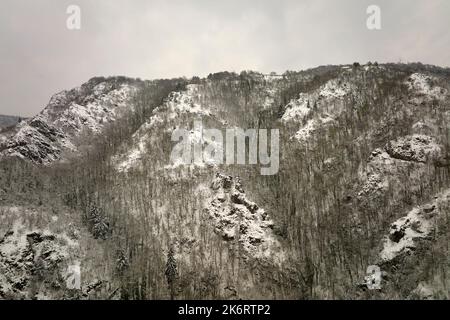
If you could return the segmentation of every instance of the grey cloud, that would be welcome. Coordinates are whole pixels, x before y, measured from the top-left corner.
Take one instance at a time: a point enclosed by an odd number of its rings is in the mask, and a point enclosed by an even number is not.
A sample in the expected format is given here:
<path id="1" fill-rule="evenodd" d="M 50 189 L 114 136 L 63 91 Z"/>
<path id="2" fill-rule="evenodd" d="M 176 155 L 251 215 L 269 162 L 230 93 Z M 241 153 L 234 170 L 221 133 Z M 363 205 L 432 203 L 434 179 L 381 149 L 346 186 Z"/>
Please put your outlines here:
<path id="1" fill-rule="evenodd" d="M 450 44 L 448 28 L 449 1 L 441 0 L 376 0 L 372 1 L 360 0 L 326 1 L 322 0 L 238 1 L 177 0 L 173 1 L 77 0 L 63 1 L 41 0 L 37 1 L 3 0 L 0 15 L 0 78 L 0 114 L 32 115 L 41 110 L 53 93 L 76 86 L 97 75 L 124 75 L 149 79 L 155 78 L 198 75 L 203 76 L 215 71 L 252 69 L 264 72 L 294 70 L 326 64 L 350 63 L 354 61 L 419 61 L 445 66 L 450 64 Z M 382 31 L 368 31 L 365 25 L 366 7 L 371 4 L 378 4 L 382 11 Z M 82 11 L 82 28 L 78 31 L 66 30 L 66 9 L 69 4 L 78 4 Z"/>

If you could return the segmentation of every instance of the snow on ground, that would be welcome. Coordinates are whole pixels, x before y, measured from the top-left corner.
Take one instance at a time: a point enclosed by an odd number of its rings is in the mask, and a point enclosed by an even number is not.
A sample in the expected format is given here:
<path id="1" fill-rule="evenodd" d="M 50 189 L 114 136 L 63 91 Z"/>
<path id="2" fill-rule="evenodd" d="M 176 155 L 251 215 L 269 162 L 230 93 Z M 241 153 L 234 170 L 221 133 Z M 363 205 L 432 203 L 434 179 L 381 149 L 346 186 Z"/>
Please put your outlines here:
<path id="1" fill-rule="evenodd" d="M 164 121 L 169 121 L 174 120 L 184 114 L 191 114 L 199 116 L 206 116 L 210 115 L 210 111 L 204 108 L 199 104 L 195 102 L 195 99 L 199 97 L 198 89 L 198 85 L 191 84 L 187 86 L 185 91 L 175 91 L 170 94 L 167 100 L 164 104 L 157 108 L 153 111 L 154 115 L 150 119 L 148 122 L 148 125 L 152 126 L 157 123 L 161 123 Z"/>
<path id="2" fill-rule="evenodd" d="M 435 226 L 436 218 L 441 212 L 439 208 L 441 202 L 450 202 L 450 189 L 447 189 L 432 201 L 425 205 L 413 209 L 405 216 L 397 220 L 390 226 L 389 235 L 384 239 L 383 248 L 380 254 L 381 262 L 386 262 L 391 261 L 400 255 L 410 253 L 416 246 L 417 239 L 425 239 L 431 236 Z"/>
<path id="3" fill-rule="evenodd" d="M 128 101 L 136 89 L 128 84 L 123 85 L 118 88 L 105 93 L 104 91 L 107 86 L 104 81 L 93 88 L 93 93 L 87 104 L 83 105 L 72 102 L 68 107 L 53 123 L 56 127 L 63 131 L 73 131 L 77 133 L 83 130 L 88 129 L 95 133 L 100 132 L 104 125 L 115 120 L 119 114 L 131 106 Z"/>
<path id="4" fill-rule="evenodd" d="M 309 141 L 319 129 L 330 126 L 343 109 L 339 102 L 352 93 L 354 89 L 353 85 L 346 81 L 340 78 L 329 80 L 316 91 L 307 94 L 301 93 L 297 99 L 293 99 L 286 105 L 284 113 L 281 120 L 285 123 L 292 122 L 302 123 L 302 125 L 292 137 L 301 143 L 305 143 Z M 314 114 L 317 116 L 304 122 L 305 119 L 309 118 Z"/>
<path id="5" fill-rule="evenodd" d="M 348 82 L 338 79 L 332 79 L 322 86 L 319 92 L 319 97 L 327 99 L 336 99 L 342 98 L 346 96 L 351 93 L 353 88 L 352 87 Z"/>
<path id="6" fill-rule="evenodd" d="M 312 105 L 313 101 L 310 101 L 310 96 L 306 94 L 301 93 L 298 99 L 291 100 L 286 107 L 286 110 L 282 117 L 282 121 L 286 122 L 289 121 L 300 121 L 312 112 Z"/>
<path id="7" fill-rule="evenodd" d="M 417 94 L 419 94 L 431 98 L 439 99 L 443 99 L 447 93 L 445 89 L 438 86 L 434 86 L 433 83 L 436 79 L 436 78 L 419 73 L 414 73 L 407 79 L 406 84 L 410 90 Z"/>
<path id="8" fill-rule="evenodd" d="M 431 240 L 436 229 L 437 222 L 440 215 L 448 213 L 450 206 L 450 189 L 448 189 L 435 196 L 433 200 L 423 205 L 418 206 L 409 211 L 406 215 L 398 219 L 391 224 L 389 228 L 388 233 L 382 240 L 382 247 L 376 260 L 376 264 L 371 266 L 370 270 L 378 269 L 379 274 L 373 273 L 368 273 L 363 282 L 359 286 L 366 288 L 373 288 L 374 281 L 378 279 L 380 281 L 385 280 L 386 270 L 384 269 L 392 263 L 396 264 L 396 259 L 406 255 L 414 254 L 416 250 L 419 241 Z M 423 284 L 419 283 L 418 287 L 410 293 L 414 296 L 418 296 L 422 298 L 430 298 L 432 295 L 430 290 L 425 290 L 428 292 L 421 292 Z"/>
<path id="9" fill-rule="evenodd" d="M 15 128 L 16 132 L 6 143 L 6 149 L 0 154 L 10 156 L 15 156 L 28 159 L 36 163 L 48 164 L 61 158 L 64 150 L 76 151 L 76 141 L 82 132 L 100 133 L 106 124 L 114 121 L 131 105 L 130 100 L 137 88 L 126 83 L 113 84 L 111 80 L 106 80 L 97 84 L 91 90 L 87 85 L 84 89 L 80 87 L 67 91 L 63 91 L 52 96 L 49 103 L 43 111 L 31 119 L 22 122 Z"/>
<path id="10" fill-rule="evenodd" d="M 304 143 L 308 142 L 316 131 L 326 127 L 326 126 L 331 124 L 334 123 L 334 119 L 328 115 L 324 115 L 324 117 L 321 117 L 313 119 L 308 120 L 306 124 L 299 130 L 298 130 L 294 136 L 299 142 L 303 142 Z"/>
<path id="11" fill-rule="evenodd" d="M 342 99 L 352 93 L 353 87 L 350 83 L 341 79 L 333 79 L 328 81 L 317 90 L 311 93 L 306 94 L 301 92 L 297 99 L 293 99 L 286 105 L 284 113 L 281 120 L 285 122 L 292 121 L 301 121 L 312 112 L 312 108 L 316 105 L 318 113 L 319 112 L 334 100 Z"/>
<path id="12" fill-rule="evenodd" d="M 389 185 L 389 181 L 386 176 L 383 175 L 379 173 L 368 173 L 360 190 L 358 193 L 358 197 L 369 197 L 379 193 L 383 193 L 384 192 L 388 189 Z"/>
<path id="13" fill-rule="evenodd" d="M 396 199 L 395 193 L 402 190 L 396 186 L 403 186 L 406 178 L 411 192 L 419 192 L 423 177 L 428 168 L 425 163 L 442 158 L 442 148 L 433 137 L 421 134 L 414 134 L 392 140 L 383 147 L 375 149 L 369 158 L 367 164 L 360 172 L 361 180 L 361 187 L 357 195 L 361 203 L 376 203 L 376 198 L 382 199 L 385 192 L 389 190 L 394 193 Z M 441 208 L 447 208 L 450 201 L 450 188 L 428 203 L 414 208 L 405 215 L 391 224 L 388 235 L 383 240 L 382 249 L 379 254 L 379 266 L 392 261 L 403 254 L 411 254 L 416 249 L 418 240 L 430 239 L 435 228 L 437 216 L 442 213 Z M 365 279 L 363 286 L 370 285 L 367 281 L 371 279 L 372 275 L 368 275 Z"/>
<path id="14" fill-rule="evenodd" d="M 221 236 L 226 241 L 233 243 L 236 239 L 248 258 L 264 259 L 280 265 L 284 261 L 285 257 L 281 249 L 281 245 L 275 237 L 272 229 L 274 225 L 267 212 L 255 203 L 249 200 L 243 189 L 240 179 L 218 173 L 211 184 L 209 192 L 212 194 L 205 203 L 206 212 L 213 221 L 215 228 L 215 232 Z"/>
<path id="15" fill-rule="evenodd" d="M 383 148 L 378 148 L 373 151 L 369 158 L 366 166 L 359 173 L 363 183 L 358 196 L 369 198 L 387 190 L 390 184 L 402 183 L 402 176 L 408 176 L 411 182 L 415 182 L 411 187 L 412 190 L 420 185 L 421 176 L 427 169 L 424 163 L 440 159 L 443 155 L 441 146 L 437 144 L 434 138 L 429 136 L 416 134 L 415 135 L 400 137 L 387 143 Z"/>
<path id="16" fill-rule="evenodd" d="M 40 114 L 31 120 L 20 123 L 16 129 L 16 134 L 10 138 L 6 143 L 6 149 L 1 154 L 3 155 L 12 156 L 29 159 L 35 162 L 47 164 L 58 159 L 63 148 L 74 150 L 73 144 L 68 140 L 62 132 L 54 127 L 48 125 Z"/>
<path id="17" fill-rule="evenodd" d="M 66 267 L 73 253 L 74 248 L 79 246 L 77 241 L 69 237 L 64 233 L 55 233 L 47 229 L 38 228 L 35 226 L 30 226 L 30 220 L 38 214 L 29 209 L 21 207 L 0 207 L 0 219 L 1 223 L 0 232 L 0 298 L 24 298 L 28 299 L 32 298 L 37 294 L 51 296 L 52 288 L 52 283 L 44 284 L 43 278 L 48 280 L 58 274 L 63 278 Z M 33 285 L 41 281 L 42 285 L 38 286 L 37 292 L 33 292 Z"/>
<path id="18" fill-rule="evenodd" d="M 195 128 L 189 132 L 187 141 L 192 151 L 197 146 L 201 146 L 201 159 L 192 158 L 191 168 L 196 167 L 216 166 L 222 164 L 224 152 L 222 144 L 217 141 L 213 141 L 202 133 L 202 128 Z M 184 161 L 182 153 L 171 158 L 171 164 L 165 166 L 165 169 L 174 169 L 183 166 L 187 165 Z M 215 158 L 206 148 L 215 152 L 220 155 L 219 159 Z"/>
<path id="19" fill-rule="evenodd" d="M 121 172 L 126 172 L 133 167 L 137 165 L 142 158 L 146 150 L 144 139 L 140 139 L 140 140 L 136 146 L 130 150 L 129 150 L 127 154 L 126 159 L 117 164 L 117 170 Z"/>
<path id="20" fill-rule="evenodd" d="M 187 86 L 186 91 L 176 92 L 172 92 L 165 103 L 154 110 L 152 115 L 148 121 L 139 128 L 133 136 L 133 147 L 123 155 L 117 157 L 118 161 L 116 167 L 118 171 L 126 172 L 137 166 L 139 162 L 147 151 L 147 145 L 151 140 L 151 130 L 155 128 L 160 124 L 165 124 L 163 130 L 169 132 L 168 128 L 176 128 L 180 126 L 177 123 L 184 115 L 191 115 L 195 117 L 210 116 L 211 112 L 196 102 L 200 95 L 198 85 L 192 84 Z M 199 130 L 192 130 L 188 138 L 192 144 L 197 142 L 201 137 Z M 183 164 L 180 157 L 180 161 L 177 161 L 167 166 L 167 169 L 175 168 Z M 213 162 L 211 158 L 207 162 Z M 212 143 L 210 140 L 208 143 Z"/>
<path id="21" fill-rule="evenodd" d="M 67 208 L 61 207 L 57 210 L 43 206 L 36 207 L 0 205 L 0 299 L 33 299 L 37 298 L 56 299 L 63 299 L 72 296 L 73 290 L 67 286 L 67 277 L 73 275 L 68 267 L 76 265 L 80 266 L 80 289 L 75 291 L 83 297 L 88 298 L 92 294 L 97 294 L 99 279 L 105 279 L 110 277 L 103 273 L 99 275 L 95 270 L 94 266 L 99 266 L 95 259 L 102 255 L 102 246 L 94 240 L 78 219 L 74 217 L 74 212 Z"/>

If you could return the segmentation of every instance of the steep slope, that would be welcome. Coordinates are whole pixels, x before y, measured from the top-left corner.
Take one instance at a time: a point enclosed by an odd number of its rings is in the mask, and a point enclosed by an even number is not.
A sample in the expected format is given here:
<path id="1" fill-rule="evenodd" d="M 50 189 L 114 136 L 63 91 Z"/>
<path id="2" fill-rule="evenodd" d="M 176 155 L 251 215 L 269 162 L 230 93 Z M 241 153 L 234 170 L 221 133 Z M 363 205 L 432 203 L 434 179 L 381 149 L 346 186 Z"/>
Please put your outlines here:
<path id="1" fill-rule="evenodd" d="M 82 94 L 77 90 L 55 96 L 45 111 L 17 128 L 3 153 L 46 164 L 65 157 L 68 162 L 44 169 L 37 182 L 23 184 L 26 188 L 52 184 L 43 199 L 58 198 L 80 215 L 91 236 L 102 243 L 106 265 L 119 289 L 109 288 L 120 298 L 148 299 L 163 298 L 301 298 L 408 298 L 419 292 L 441 292 L 434 297 L 447 297 L 445 277 L 448 271 L 448 189 L 450 185 L 449 128 L 450 118 L 450 71 L 431 66 L 391 64 L 355 66 L 330 66 L 279 75 L 265 75 L 253 72 L 211 74 L 205 79 L 182 79 L 175 85 L 138 87 L 125 81 L 93 81 Z M 210 144 L 193 124 L 200 120 L 204 128 L 227 129 L 228 128 L 280 129 L 280 169 L 274 176 L 261 176 L 260 165 L 229 165 L 208 161 L 186 164 L 171 156 L 175 142 L 170 140 L 173 129 L 188 129 L 191 144 Z M 17 205 L 23 198 L 20 170 L 15 162 L 8 162 L 3 197 Z M 386 276 L 379 291 L 361 283 L 369 265 L 377 265 Z M 84 139 L 96 151 L 83 153 L 76 161 L 63 155 L 68 150 L 77 150 Z M 10 240 L 18 247 L 32 230 L 26 229 L 21 238 Z M 121 112 L 132 115 L 133 122 L 121 122 Z M 87 139 L 85 131 L 100 134 L 101 139 Z M 165 274 L 169 259 L 172 270 Z M 142 107 L 145 112 L 132 112 Z"/>
<path id="2" fill-rule="evenodd" d="M 252 287 L 256 283 L 248 280 L 248 274 L 255 262 L 244 260 L 252 246 L 253 233 L 262 236 L 267 229 L 276 243 L 280 243 L 288 259 L 281 263 L 282 267 L 272 264 L 269 269 L 281 278 L 275 280 L 265 275 L 260 280 L 260 297 L 276 296 L 284 292 L 284 297 L 360 297 L 357 283 L 376 254 L 376 244 L 382 240 L 388 226 L 412 206 L 421 206 L 429 197 L 449 186 L 448 171 L 449 75 L 440 69 L 414 65 L 369 65 L 362 67 L 331 68 L 322 73 L 296 73 L 271 78 L 255 73 L 215 75 L 188 85 L 186 89 L 172 94 L 160 108 L 156 108 L 143 126 L 137 130 L 131 141 L 113 161 L 120 179 L 128 179 L 128 183 L 118 182 L 125 189 L 139 190 L 146 183 L 145 194 L 161 204 L 150 211 L 158 214 L 158 219 L 168 219 L 164 226 L 165 232 L 154 231 L 156 236 L 169 232 L 162 242 L 170 242 L 188 229 L 208 222 L 206 228 L 218 236 L 218 241 L 209 235 L 194 246 L 206 250 L 236 243 L 240 257 L 241 283 Z M 173 129 L 181 127 L 191 130 L 192 140 L 200 134 L 193 127 L 194 119 L 201 119 L 204 127 L 223 129 L 237 127 L 279 128 L 281 132 L 281 146 L 280 173 L 273 177 L 260 177 L 256 166 L 199 165 L 184 166 L 170 161 L 171 146 L 170 135 Z M 239 176 L 254 201 L 271 213 L 271 228 L 261 228 L 256 224 L 250 233 L 240 232 L 235 217 L 253 215 L 234 209 L 237 203 L 220 187 L 215 195 L 208 199 L 209 189 L 198 189 L 203 184 L 208 185 L 212 170 L 231 176 Z M 151 226 L 153 217 L 141 211 L 138 199 L 127 202 L 134 216 L 144 215 Z M 407 297 L 412 290 L 393 288 L 384 297 Z M 223 267 L 214 267 L 215 274 L 231 278 L 232 272 Z M 254 297 L 254 292 L 233 286 L 239 296 Z M 186 256 L 177 253 L 181 270 L 191 270 L 185 264 Z M 292 291 L 275 289 L 271 292 L 261 289 L 276 284 Z M 155 182 L 138 182 L 137 175 L 152 178 Z M 198 239 L 198 233 L 189 233 L 186 239 Z M 214 265 L 223 264 L 223 260 L 215 257 Z M 255 215 L 255 221 L 265 221 L 262 217 Z M 263 268 L 256 272 L 261 277 L 264 273 Z M 217 282 L 222 289 L 227 283 Z M 339 282 L 338 288 L 329 284 Z M 184 217 L 181 223 L 176 217 Z M 205 213 L 199 216 L 198 209 Z"/>
<path id="3" fill-rule="evenodd" d="M 94 258 L 103 255 L 102 245 L 92 238 L 79 219 L 72 216 L 76 213 L 63 206 L 59 212 L 38 206 L 19 207 L 2 205 L 0 209 L 0 299 L 82 299 L 107 298 L 114 288 L 114 281 L 107 272 L 100 270 L 101 263 Z"/>
<path id="4" fill-rule="evenodd" d="M 447 256 L 438 250 L 439 246 L 448 246 L 447 224 L 450 211 L 450 188 L 446 190 L 438 194 L 430 202 L 415 207 L 404 216 L 398 219 L 391 224 L 382 240 L 379 253 L 374 256 L 373 263 L 368 270 L 377 270 L 378 274 L 370 272 L 359 286 L 363 288 L 370 288 L 380 290 L 385 297 L 393 297 L 392 292 L 396 292 L 396 283 L 402 283 L 404 292 L 408 298 L 419 299 L 448 299 L 448 293 L 445 288 L 449 285 L 446 278 L 441 278 L 442 275 L 431 273 L 431 277 L 423 273 L 423 269 L 435 269 L 441 267 L 439 259 L 447 260 Z M 432 258 L 435 253 L 436 257 Z"/>
<path id="5" fill-rule="evenodd" d="M 78 146 L 81 142 L 82 135 L 99 134 L 106 125 L 114 121 L 125 112 L 130 112 L 132 107 L 132 98 L 139 85 L 138 81 L 120 77 L 111 78 L 93 78 L 81 86 L 68 91 L 64 91 L 54 95 L 50 100 L 47 106 L 36 116 L 19 124 L 9 133 L 7 138 L 0 147 L 2 156 L 13 156 L 30 160 L 35 163 L 46 164 L 61 159 L 63 152 L 76 152 Z"/>
<path id="6" fill-rule="evenodd" d="M 197 118 L 202 118 L 211 117 L 212 113 L 208 108 L 204 108 L 197 103 L 200 96 L 197 85 L 192 84 L 187 86 L 186 91 L 177 92 L 173 92 L 168 96 L 166 101 L 160 106 L 154 109 L 152 115 L 132 136 L 132 148 L 126 147 L 124 154 L 117 156 L 117 169 L 125 172 L 136 166 L 149 151 L 148 145 L 159 142 L 152 138 L 152 132 L 159 131 L 166 131 L 169 135 L 173 129 L 180 127 L 180 120 L 191 120 Z"/>

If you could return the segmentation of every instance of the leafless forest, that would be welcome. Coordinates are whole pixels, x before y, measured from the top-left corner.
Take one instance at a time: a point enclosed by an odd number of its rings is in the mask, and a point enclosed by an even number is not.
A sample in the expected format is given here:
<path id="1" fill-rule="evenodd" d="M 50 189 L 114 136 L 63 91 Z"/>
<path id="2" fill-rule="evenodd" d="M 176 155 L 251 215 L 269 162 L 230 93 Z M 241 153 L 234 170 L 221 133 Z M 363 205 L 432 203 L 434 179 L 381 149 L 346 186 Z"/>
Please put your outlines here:
<path id="1" fill-rule="evenodd" d="M 122 77 L 93 78 L 80 87 L 54 96 L 40 115 L 3 128 L 0 134 L 0 297 L 6 299 L 241 299 L 378 299 L 449 298 L 450 246 L 450 70 L 419 64 L 355 64 L 345 66 L 325 66 L 298 72 L 288 71 L 280 75 L 245 71 L 240 73 L 220 72 L 201 78 L 144 81 Z M 175 166 L 169 162 L 172 148 L 171 133 L 175 127 L 191 128 L 194 119 L 201 119 L 206 128 L 275 128 L 280 130 L 280 170 L 276 175 L 262 176 L 259 165 Z M 65 271 L 75 260 L 80 266 L 81 284 L 80 288 L 67 288 Z M 374 289 L 366 268 L 376 265 L 380 271 L 380 288 Z"/>

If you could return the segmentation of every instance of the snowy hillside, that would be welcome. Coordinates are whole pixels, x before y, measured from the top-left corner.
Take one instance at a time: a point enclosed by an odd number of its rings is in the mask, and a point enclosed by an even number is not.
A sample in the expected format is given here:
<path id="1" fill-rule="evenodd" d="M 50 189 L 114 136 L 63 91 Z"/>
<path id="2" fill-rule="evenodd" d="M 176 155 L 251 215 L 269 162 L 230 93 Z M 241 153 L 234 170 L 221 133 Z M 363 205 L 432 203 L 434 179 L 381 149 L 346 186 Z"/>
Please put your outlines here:
<path id="1" fill-rule="evenodd" d="M 125 112 L 133 108 L 131 101 L 133 94 L 137 89 L 135 82 L 129 79 L 115 78 L 95 78 L 80 87 L 67 91 L 63 91 L 53 96 L 46 107 L 36 116 L 17 125 L 12 132 L 8 132 L 8 139 L 2 143 L 0 150 L 2 156 L 13 156 L 30 160 L 35 163 L 48 164 L 62 157 L 63 152 L 69 152 L 76 153 L 77 145 L 83 143 L 77 139 L 83 134 L 99 134 L 106 125 L 113 122 Z"/>
<path id="2" fill-rule="evenodd" d="M 252 71 L 215 73 L 203 78 L 140 81 L 120 77 L 92 79 L 78 88 L 56 94 L 39 114 L 16 125 L 0 135 L 0 217 L 3 221 L 0 236 L 0 297 L 24 298 L 185 299 L 364 299 L 449 298 L 448 262 L 450 163 L 450 70 L 418 64 L 353 65 L 327 66 L 296 72 L 266 75 Z M 214 145 L 223 152 L 223 145 L 202 136 L 202 129 L 194 126 L 198 121 L 207 129 L 279 129 L 279 170 L 275 175 L 261 176 L 261 164 L 226 164 L 209 157 L 187 165 L 173 154 L 172 132 L 177 129 L 187 129 L 189 145 Z M 63 282 L 65 265 L 74 259 L 87 276 L 80 289 L 66 290 Z M 367 274 L 368 267 L 380 270 L 380 287 L 373 288 L 374 273 Z M 44 269 L 42 277 L 35 275 L 38 268 Z"/>

